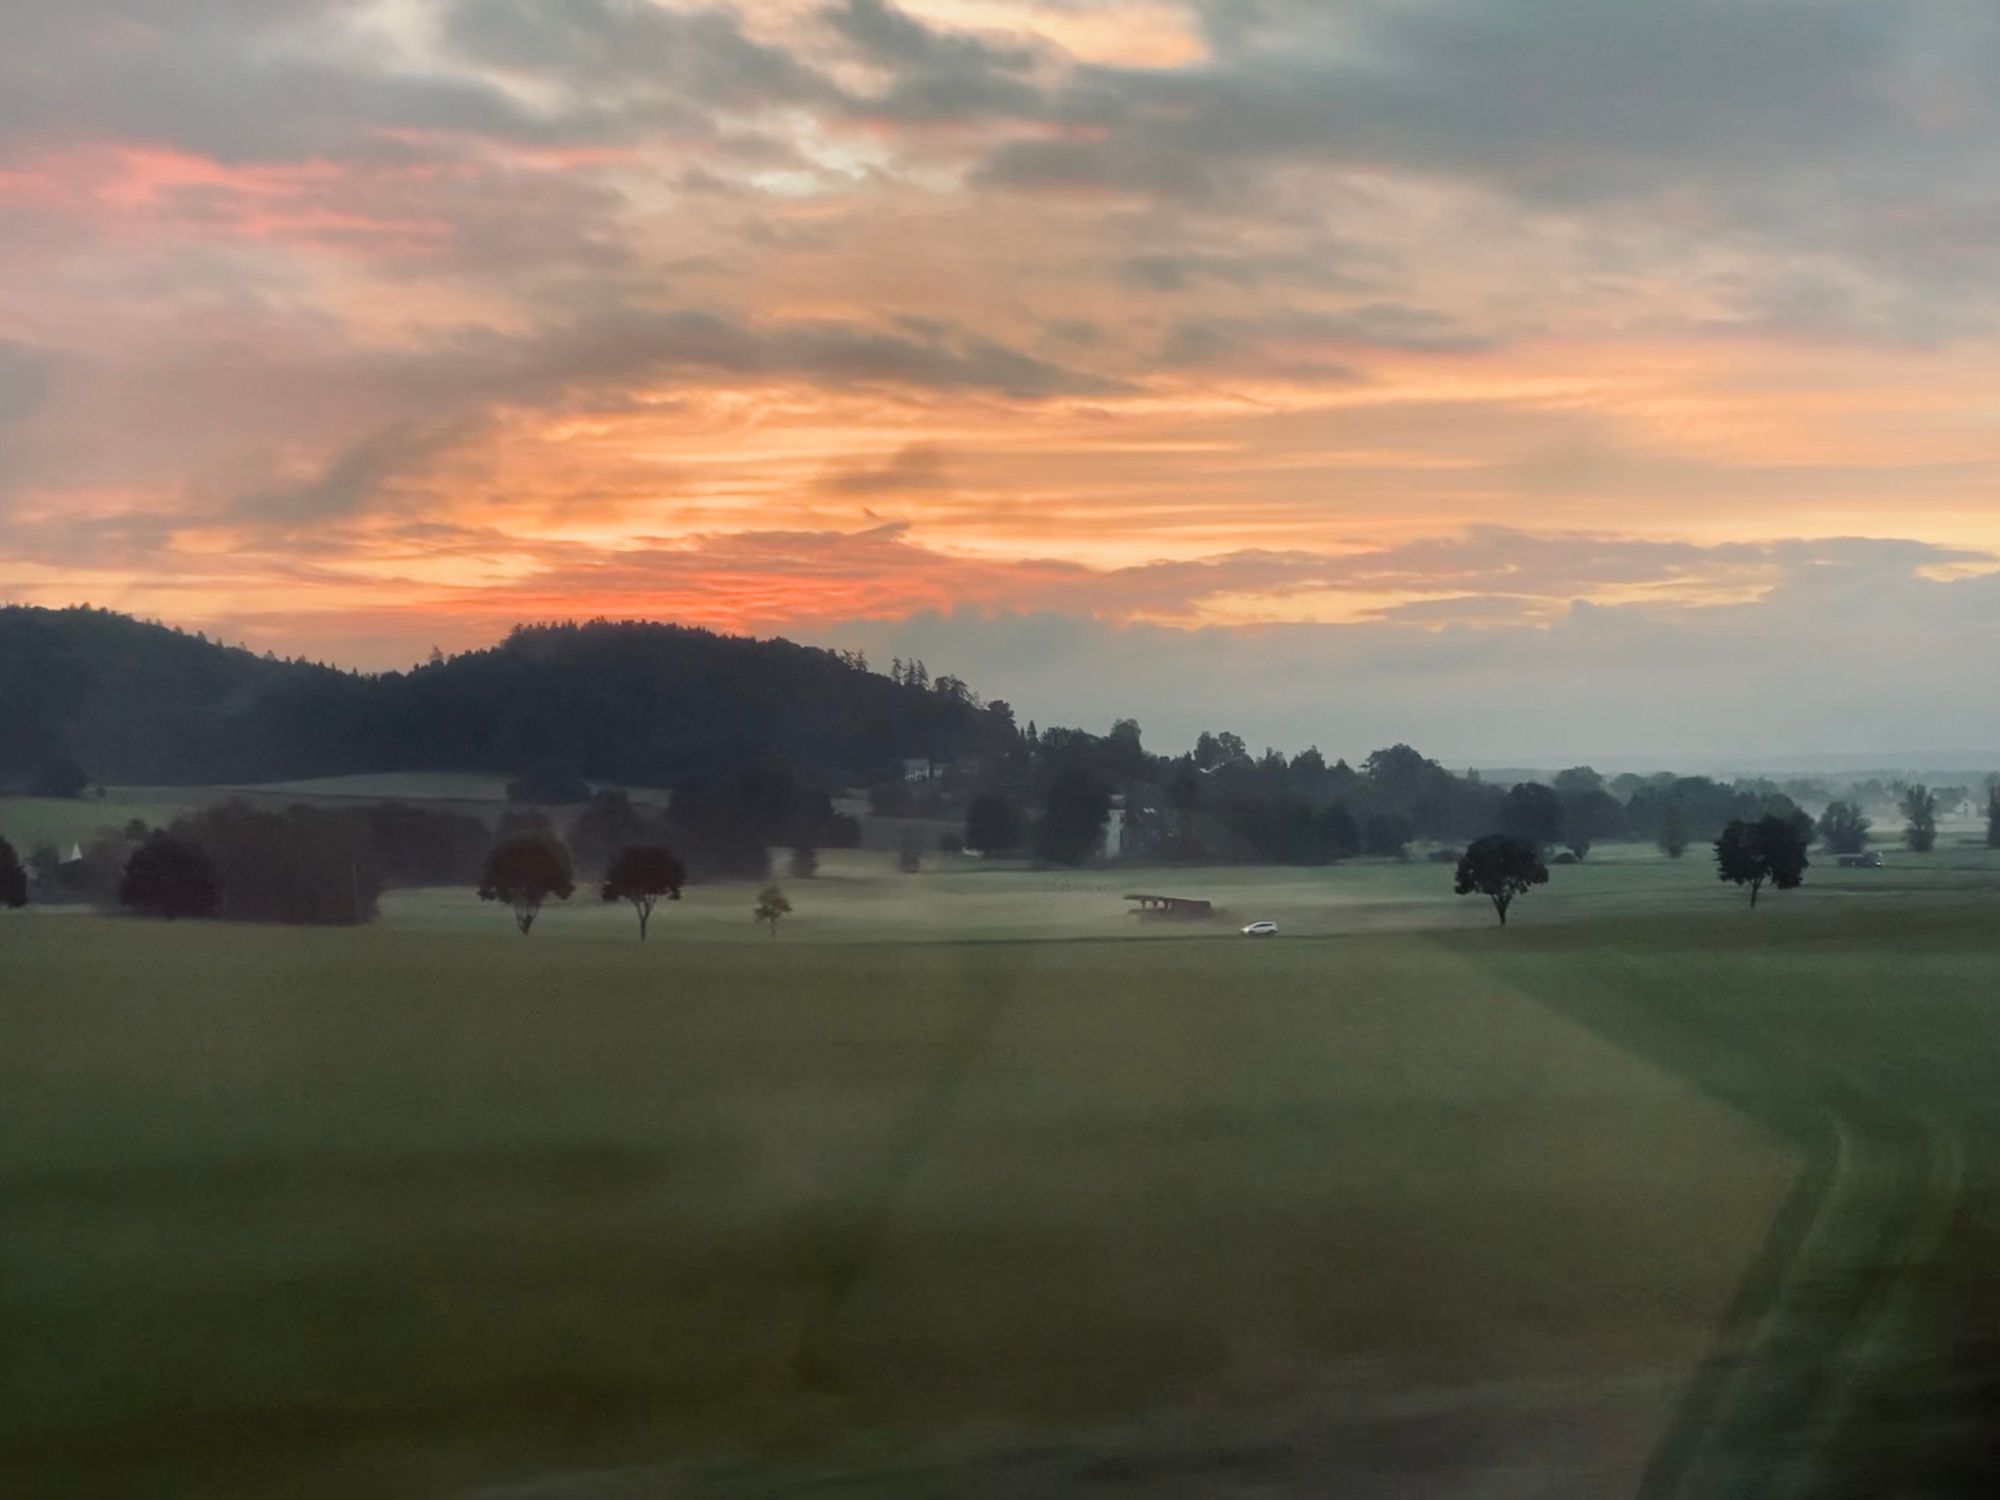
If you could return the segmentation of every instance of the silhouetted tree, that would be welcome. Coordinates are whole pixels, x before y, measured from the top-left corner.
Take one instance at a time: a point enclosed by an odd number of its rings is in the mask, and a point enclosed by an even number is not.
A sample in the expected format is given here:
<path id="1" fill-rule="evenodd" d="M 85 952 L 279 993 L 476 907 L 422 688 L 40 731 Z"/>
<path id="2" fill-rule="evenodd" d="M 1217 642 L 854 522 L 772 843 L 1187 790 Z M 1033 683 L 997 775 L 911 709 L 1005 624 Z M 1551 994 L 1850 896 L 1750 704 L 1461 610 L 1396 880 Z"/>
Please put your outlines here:
<path id="1" fill-rule="evenodd" d="M 1596 773 L 1582 769 L 1559 774 L 1555 789 L 1561 801 L 1562 842 L 1581 860 L 1597 841 L 1621 837 L 1626 831 L 1627 823 L 1625 809 L 1618 799 L 1600 786 L 1577 787 L 1575 779 L 1585 773 L 1594 778 Z M 1573 779 L 1569 791 L 1562 784 L 1566 776 Z"/>
<path id="2" fill-rule="evenodd" d="M 1856 803 L 1845 801 L 1835 801 L 1828 804 L 1817 824 L 1817 834 L 1829 851 L 1838 854 L 1859 854 L 1865 847 L 1872 822 Z"/>
<path id="3" fill-rule="evenodd" d="M 1928 853 L 1934 848 L 1937 837 L 1938 799 L 1927 786 L 1913 785 L 1905 790 L 1900 800 L 1900 809 L 1906 822 L 1905 839 L 1910 849 L 1920 853 Z"/>
<path id="4" fill-rule="evenodd" d="M 798 844 L 791 851 L 788 867 L 793 879 L 809 879 L 816 876 L 819 865 L 818 851 L 811 844 Z"/>
<path id="5" fill-rule="evenodd" d="M 1750 906 L 1756 907 L 1761 887 L 1768 881 L 1777 889 L 1788 890 L 1800 886 L 1809 863 L 1807 853 L 1808 835 L 1795 819 L 1770 813 L 1754 821 L 1738 820 L 1728 823 L 1714 846 L 1720 880 L 1750 887 Z"/>
<path id="6" fill-rule="evenodd" d="M 672 849 L 663 845 L 640 845 L 624 848 L 611 861 L 600 892 L 604 902 L 627 901 L 635 908 L 641 940 L 646 940 L 651 916 L 659 899 L 678 901 L 687 877 L 685 867 Z"/>
<path id="7" fill-rule="evenodd" d="M 965 845 L 984 854 L 1004 853 L 1018 847 L 1021 835 L 1019 815 L 1012 804 L 1002 794 L 990 792 L 975 796 L 967 808 L 964 837 Z"/>
<path id="8" fill-rule="evenodd" d="M 2000 848 L 2000 778 L 1989 782 L 1987 808 L 1987 844 L 1989 848 Z"/>
<path id="9" fill-rule="evenodd" d="M 1199 770 L 1207 771 L 1236 762 L 1248 759 L 1247 745 L 1240 736 L 1228 731 L 1217 733 L 1203 731 L 1198 735 L 1193 752 L 1194 763 Z"/>
<path id="10" fill-rule="evenodd" d="M 488 855 L 478 893 L 480 899 L 510 904 L 519 931 L 526 936 L 545 902 L 552 897 L 566 901 L 574 891 L 571 861 L 564 845 L 550 838 L 526 834 L 500 843 Z"/>
<path id="11" fill-rule="evenodd" d="M 1319 837 L 1328 859 L 1339 860 L 1351 857 L 1361 849 L 1362 838 L 1360 827 L 1344 802 L 1334 802 L 1323 809 L 1318 818 Z"/>
<path id="12" fill-rule="evenodd" d="M 30 795 L 38 797 L 69 799 L 81 798 L 89 784 L 88 774 L 73 758 L 59 757 L 45 764 L 29 788 Z"/>
<path id="13" fill-rule="evenodd" d="M 905 830 L 900 838 L 898 853 L 898 868 L 902 873 L 911 874 L 920 873 L 922 866 L 923 847 L 920 835 L 915 830 Z"/>
<path id="14" fill-rule="evenodd" d="M 754 919 L 768 924 L 770 938 L 775 939 L 779 921 L 793 911 L 792 904 L 776 884 L 766 884 L 759 893 L 758 901 L 753 913 Z"/>
<path id="15" fill-rule="evenodd" d="M 214 862 L 195 844 L 163 832 L 155 832 L 130 855 L 117 892 L 121 903 L 141 914 L 169 919 L 209 917 L 215 913 L 220 899 Z"/>
<path id="16" fill-rule="evenodd" d="M 1590 766 L 1578 766 L 1558 772 L 1551 783 L 1553 789 L 1566 803 L 1605 789 L 1604 777 Z"/>
<path id="17" fill-rule="evenodd" d="M 1071 866 L 1079 865 L 1099 846 L 1110 812 L 1110 789 L 1092 773 L 1079 767 L 1061 772 L 1050 785 L 1043 816 L 1037 827 L 1036 850 L 1038 857 L 1050 863 Z"/>
<path id="18" fill-rule="evenodd" d="M 0 905 L 12 909 L 18 909 L 28 904 L 28 886 L 27 873 L 14 847 L 4 838 L 0 838 Z"/>
<path id="19" fill-rule="evenodd" d="M 1551 787 L 1535 782 L 1523 782 L 1512 787 L 1500 806 L 1500 830 L 1520 842 L 1545 850 L 1557 844 L 1563 830 L 1563 810 L 1561 800 Z"/>
<path id="20" fill-rule="evenodd" d="M 1459 895 L 1482 894 L 1492 902 L 1502 926 L 1507 924 L 1509 907 L 1519 895 L 1549 879 L 1540 849 L 1532 842 L 1507 834 L 1490 834 L 1471 842 L 1456 863 L 1454 891 Z"/>

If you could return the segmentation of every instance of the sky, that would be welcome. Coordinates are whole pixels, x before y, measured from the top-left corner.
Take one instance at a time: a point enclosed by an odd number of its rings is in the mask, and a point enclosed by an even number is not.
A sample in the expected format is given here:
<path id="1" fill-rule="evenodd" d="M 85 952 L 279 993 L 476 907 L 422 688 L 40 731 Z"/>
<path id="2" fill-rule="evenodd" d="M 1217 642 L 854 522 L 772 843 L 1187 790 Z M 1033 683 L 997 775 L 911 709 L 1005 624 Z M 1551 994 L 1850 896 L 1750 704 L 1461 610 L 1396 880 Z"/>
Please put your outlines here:
<path id="1" fill-rule="evenodd" d="M 609 615 L 673 620 L 925 659 L 1049 724 L 1137 717 L 1162 749 L 1209 727 L 1352 754 L 1398 739 L 1456 759 L 1624 759 L 2000 747 L 1986 660 L 2000 596 L 2000 8 L 1968 0 L 742 0 L 71 0 L 0 6 L 0 602 L 108 605 L 280 652 L 375 668 L 489 643 L 517 621 Z"/>

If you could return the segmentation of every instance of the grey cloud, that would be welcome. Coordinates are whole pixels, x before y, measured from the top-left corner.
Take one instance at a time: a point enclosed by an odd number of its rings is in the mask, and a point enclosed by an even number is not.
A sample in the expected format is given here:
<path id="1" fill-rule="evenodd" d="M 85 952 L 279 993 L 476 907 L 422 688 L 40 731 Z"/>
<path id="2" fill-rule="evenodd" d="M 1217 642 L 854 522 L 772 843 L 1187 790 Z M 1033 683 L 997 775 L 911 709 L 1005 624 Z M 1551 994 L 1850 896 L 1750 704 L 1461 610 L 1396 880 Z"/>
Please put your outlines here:
<path id="1" fill-rule="evenodd" d="M 65 139 L 172 147 L 231 161 L 327 156 L 378 160 L 405 152 L 386 135 L 394 129 L 465 130 L 535 138 L 546 128 L 491 87 L 464 79 L 396 74 L 370 59 L 344 54 L 340 26 L 349 13 L 331 0 L 282 0 L 254 7 L 217 0 L 167 0 L 146 8 L 109 0 L 57 5 L 13 5 L 0 10 L 0 150 Z"/>
<path id="2" fill-rule="evenodd" d="M 1336 311 L 1297 311 L 1251 318 L 1186 319 L 1173 326 L 1159 353 L 1167 366 L 1338 380 L 1356 378 L 1348 360 L 1371 349 L 1450 354 L 1490 348 L 1491 337 L 1470 332 L 1434 311 L 1397 303 L 1373 303 Z M 1322 350 L 1337 350 L 1342 358 L 1328 357 Z"/>
<path id="3" fill-rule="evenodd" d="M 1866 589 L 1802 593 L 1781 590 L 1749 604 L 1668 610 L 1577 605 L 1552 623 L 1421 629 L 1403 621 L 1195 629 L 1115 624 L 1056 613 L 960 613 L 821 627 L 813 638 L 887 655 L 918 656 L 1052 722 L 1107 730 L 1113 717 L 1136 715 L 1154 745 L 1186 745 L 1203 728 L 1231 727 L 1255 744 L 1321 748 L 1354 759 L 1381 745 L 1406 740 L 1454 765 L 1595 764 L 1643 769 L 1718 757 L 1743 764 L 1786 753 L 1884 753 L 1984 745 L 2000 765 L 2000 706 L 1964 688 L 1966 640 L 1981 638 L 2000 611 L 2000 575 L 1943 583 L 1875 575 Z"/>
<path id="4" fill-rule="evenodd" d="M 519 340 L 475 333 L 454 354 L 491 357 L 506 382 L 533 390 L 636 377 L 717 374 L 772 378 L 805 377 L 834 386 L 882 385 L 913 390 L 972 391 L 1025 400 L 1114 393 L 1121 388 L 1115 380 L 1052 364 L 986 336 L 940 323 L 928 331 L 891 332 L 858 323 L 829 320 L 798 320 L 752 323 L 701 310 L 606 314 Z M 485 364 L 481 358 L 462 358 L 463 367 L 476 374 Z"/>
<path id="5" fill-rule="evenodd" d="M 861 497 L 901 493 L 934 491 L 947 487 L 950 481 L 949 464 L 945 453 L 934 445 L 914 444 L 901 449 L 884 462 L 858 465 L 838 470 L 821 481 L 821 488 L 830 494 Z"/>
<path id="6" fill-rule="evenodd" d="M 231 511 L 237 519 L 295 525 L 326 521 L 359 512 L 375 504 L 389 484 L 416 471 L 470 431 L 469 424 L 404 421 L 380 431 L 338 453 L 316 476 L 303 482 L 275 487 L 238 498 Z"/>
<path id="7" fill-rule="evenodd" d="M 1096 68 L 1079 79 L 1072 107 L 1119 131 L 1111 147 L 1131 152 L 1126 165 L 1190 154 L 1216 165 L 1262 158 L 1290 158 L 1468 173 L 1559 201 L 1645 193 L 1698 174 L 1784 169 L 1872 139 L 1910 137 L 1912 124 L 1880 85 L 1899 68 L 1904 25 L 1852 0 L 1631 5 L 1572 0 L 1521 7 L 1506 0 L 1418 1 L 1335 8 L 1298 4 L 1208 8 L 1215 57 L 1207 66 L 1168 74 Z"/>
<path id="8" fill-rule="evenodd" d="M 678 98 L 709 106 L 755 111 L 775 105 L 827 104 L 839 98 L 839 90 L 788 52 L 748 38 L 732 12 L 720 9 L 672 11 L 645 0 L 462 0 L 449 11 L 444 32 L 449 42 L 470 60 L 560 81 L 588 97 L 601 98 L 609 91 L 629 99 Z M 703 118 L 691 109 L 687 121 Z"/>
<path id="9" fill-rule="evenodd" d="M 1264 180 L 1270 171 L 1306 166 L 1426 179 L 1498 192 L 1541 212 L 1575 215 L 1631 209 L 1687 236 L 1737 238 L 1741 250 L 1839 258 L 1919 294 L 1840 310 L 1843 321 L 1894 339 L 1953 329 L 1932 293 L 1941 282 L 1958 288 L 1957 303 L 1986 302 L 2000 209 L 1990 166 L 2000 155 L 2000 120 L 1990 108 L 1990 79 L 2000 67 L 2000 11 L 1952 0 L 1884 6 L 1860 0 L 1680 0 L 1642 5 L 1586 0 L 1367 0 L 1351 5 L 1216 0 L 1203 8 L 1210 57 L 1180 70 L 1078 67 L 1052 95 L 1043 119 L 1063 134 L 1001 140 L 979 162 L 972 180 L 987 187 L 1179 201 L 1185 208 L 1268 218 L 1298 190 Z M 1754 287 L 1745 318 L 1756 319 L 1765 292 Z"/>
<path id="10" fill-rule="evenodd" d="M 260 486 L 231 503 L 231 516 L 283 525 L 304 524 L 373 507 L 395 480 L 413 475 L 441 451 L 474 435 L 495 409 L 515 405 L 556 405 L 575 394 L 601 405 L 636 382 L 697 385 L 732 379 L 806 379 L 824 387 L 967 393 L 1028 402 L 1071 396 L 1100 396 L 1119 389 L 1114 381 L 1044 361 L 980 335 L 941 323 L 903 333 L 833 320 L 753 323 L 698 309 L 660 312 L 603 312 L 521 337 L 473 329 L 412 356 L 370 356 L 343 369 L 342 379 L 372 388 L 383 406 L 427 412 L 425 418 L 394 420 L 338 451 L 322 472 L 304 482 Z M 918 452 L 889 476 L 908 488 L 925 459 Z"/>
<path id="11" fill-rule="evenodd" d="M 1048 61 L 1047 50 L 1029 43 L 932 28 L 886 0 L 846 0 L 821 12 L 825 22 L 865 60 L 888 73 L 890 82 L 879 94 L 853 102 L 858 111 L 878 117 L 918 121 L 952 120 L 984 116 L 1035 116 L 1047 111 L 1047 95 L 1028 77 Z"/>

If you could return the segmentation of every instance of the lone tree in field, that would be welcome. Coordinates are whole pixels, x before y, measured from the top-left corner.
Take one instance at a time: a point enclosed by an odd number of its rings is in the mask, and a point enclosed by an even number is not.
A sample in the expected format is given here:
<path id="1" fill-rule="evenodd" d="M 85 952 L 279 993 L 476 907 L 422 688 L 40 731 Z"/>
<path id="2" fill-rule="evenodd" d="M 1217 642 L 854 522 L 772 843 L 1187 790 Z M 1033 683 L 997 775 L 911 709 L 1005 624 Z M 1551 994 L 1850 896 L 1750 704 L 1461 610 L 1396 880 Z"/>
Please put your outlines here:
<path id="1" fill-rule="evenodd" d="M 505 841 L 495 847 L 487 857 L 478 894 L 480 899 L 502 901 L 512 906 L 517 928 L 524 935 L 528 934 L 544 903 L 551 897 L 567 900 L 574 890 L 570 858 L 564 845 L 550 838 L 526 834 Z"/>
<path id="2" fill-rule="evenodd" d="M 1505 833 L 1486 835 L 1470 844 L 1457 862 L 1454 890 L 1458 895 L 1482 894 L 1492 901 L 1502 927 L 1507 924 L 1509 907 L 1518 895 L 1548 880 L 1548 872 L 1537 846 Z"/>
<path id="3" fill-rule="evenodd" d="M 1872 822 L 1855 802 L 1835 801 L 1828 805 L 1817 826 L 1818 835 L 1829 851 L 1836 854 L 1857 854 L 1864 850 Z"/>
<path id="4" fill-rule="evenodd" d="M 2000 778 L 1989 779 L 1986 817 L 1987 823 L 1986 843 L 1989 848 L 2000 848 Z"/>
<path id="5" fill-rule="evenodd" d="M 1936 844 L 1938 800 L 1936 796 L 1926 785 L 1912 785 L 1903 792 L 1899 806 L 1906 822 L 1905 840 L 1911 850 L 1920 853 L 1930 853 Z"/>
<path id="6" fill-rule="evenodd" d="M 679 901 L 687 873 L 682 861 L 671 848 L 661 845 L 641 845 L 623 848 L 610 864 L 600 893 L 605 902 L 627 901 L 635 908 L 641 940 L 646 940 L 651 916 L 659 900 Z"/>
<path id="7" fill-rule="evenodd" d="M 206 853 L 192 843 L 158 831 L 130 855 L 118 887 L 119 902 L 141 914 L 169 919 L 212 917 L 221 902 L 216 868 Z"/>
<path id="8" fill-rule="evenodd" d="M 12 845 L 5 838 L 0 838 L 0 905 L 15 910 L 28 904 L 28 888 L 27 873 Z"/>
<path id="9" fill-rule="evenodd" d="M 759 894 L 758 903 L 753 912 L 754 920 L 768 924 L 770 936 L 774 939 L 781 919 L 792 912 L 793 906 L 776 883 L 765 885 Z"/>
<path id="10" fill-rule="evenodd" d="M 1750 905 L 1755 908 L 1761 888 L 1767 881 L 1780 891 L 1799 887 L 1808 867 L 1806 830 L 1795 819 L 1770 814 L 1754 821 L 1731 820 L 1714 846 L 1720 880 L 1750 887 Z"/>
<path id="11" fill-rule="evenodd" d="M 1657 845 L 1670 858 L 1678 860 L 1684 855 L 1689 843 L 1684 810 L 1678 800 L 1668 800 L 1664 805 Z"/>
<path id="12" fill-rule="evenodd" d="M 819 865 L 819 858 L 817 849 L 809 843 L 800 843 L 793 847 L 789 860 L 789 872 L 796 879 L 810 879 L 816 876 Z"/>

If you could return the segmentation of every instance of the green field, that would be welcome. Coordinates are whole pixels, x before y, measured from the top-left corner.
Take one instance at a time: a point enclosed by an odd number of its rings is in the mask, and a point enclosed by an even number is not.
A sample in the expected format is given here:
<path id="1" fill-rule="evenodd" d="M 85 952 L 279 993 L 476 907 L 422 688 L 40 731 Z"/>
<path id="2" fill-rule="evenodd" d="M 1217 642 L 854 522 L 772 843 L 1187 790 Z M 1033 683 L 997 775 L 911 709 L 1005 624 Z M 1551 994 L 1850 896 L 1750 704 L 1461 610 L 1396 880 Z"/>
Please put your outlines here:
<path id="1" fill-rule="evenodd" d="M 1212 939 L 1260 918 L 1279 922 L 1284 938 L 1345 936 L 1367 931 L 1489 927 L 1495 919 L 1487 902 L 1451 895 L 1452 867 L 1424 861 L 1357 860 L 1322 868 L 1101 868 L 1065 872 L 983 865 L 976 857 L 926 855 L 923 873 L 902 875 L 891 853 L 857 850 L 823 852 L 819 874 L 810 880 L 791 880 L 778 859 L 776 878 L 797 907 L 777 942 L 865 942 Z M 1648 847 L 1616 844 L 1594 853 L 1588 863 L 1553 870 L 1551 882 L 1521 899 L 1512 920 L 1536 927 L 1645 914 L 1749 918 L 1745 894 L 1716 880 L 1712 860 L 1694 854 L 1672 862 Z M 1757 918 L 1783 923 L 1788 912 L 1820 912 L 1831 906 L 1881 907 L 2000 896 L 2000 854 L 1980 848 L 1942 848 L 1928 856 L 1890 854 L 1886 868 L 1862 871 L 1814 866 L 1810 893 L 1765 893 Z M 689 887 L 682 901 L 663 906 L 655 918 L 655 942 L 762 944 L 766 934 L 751 921 L 754 886 L 722 884 Z M 397 929 L 511 931 L 507 912 L 479 903 L 469 889 L 392 892 L 383 899 L 383 924 Z M 549 905 L 530 941 L 633 937 L 637 928 L 629 908 L 603 905 L 584 887 L 571 901 Z M 1138 918 L 1123 897 L 1136 891 L 1211 899 L 1217 914 L 1209 921 Z"/>
<path id="2" fill-rule="evenodd" d="M 0 1495 L 27 1496 L 1213 1495 L 1690 1495 L 1822 1493 L 1944 1493 L 1982 1457 L 2000 1335 L 2000 1229 L 1986 1156 L 2000 1093 L 1989 860 L 1958 850 L 1911 869 L 1829 873 L 1753 914 L 1699 864 L 1635 857 L 1559 871 L 1503 934 L 1432 865 L 1071 877 L 966 868 L 908 878 L 860 852 L 792 888 L 800 914 L 775 942 L 751 930 L 747 887 L 697 889 L 640 945 L 623 910 L 577 901 L 521 940 L 499 912 L 456 893 L 401 893 L 365 931 L 164 926 L 84 915 L 0 920 Z M 1184 890 L 1287 926 L 1275 941 L 1122 915 L 1123 889 Z"/>

